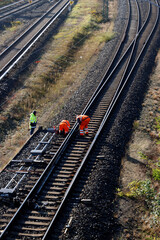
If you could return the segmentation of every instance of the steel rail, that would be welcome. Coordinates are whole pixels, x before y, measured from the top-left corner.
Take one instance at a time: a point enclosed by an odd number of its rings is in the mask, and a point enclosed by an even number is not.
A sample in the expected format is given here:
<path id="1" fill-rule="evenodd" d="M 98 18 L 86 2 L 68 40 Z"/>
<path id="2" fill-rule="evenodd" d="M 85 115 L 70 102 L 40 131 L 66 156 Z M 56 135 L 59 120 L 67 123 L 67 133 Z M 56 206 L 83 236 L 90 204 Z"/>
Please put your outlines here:
<path id="1" fill-rule="evenodd" d="M 0 80 L 2 80 L 6 75 L 19 61 L 28 51 L 36 42 L 36 41 L 40 39 L 40 38 L 63 12 L 64 12 L 70 3 L 68 1 L 64 0 L 60 0 L 52 7 L 39 19 L 24 33 L 12 44 L 4 51 L 2 53 L 0 56 L 0 60 L 2 61 L 5 55 L 6 56 L 11 50 L 11 49 L 15 48 L 16 44 L 17 44 L 28 35 L 31 31 L 33 29 L 44 19 L 47 14 L 48 14 L 59 5 L 63 2 L 64 2 L 60 9 L 58 10 L 56 14 L 49 19 L 45 25 L 41 27 L 37 33 L 27 42 L 23 48 L 19 50 L 5 66 L 1 69 L 0 74 Z"/>
<path id="2" fill-rule="evenodd" d="M 36 0 L 31 3 L 28 3 L 28 1 L 22 5 L 18 7 L 15 8 L 17 9 L 13 9 L 10 11 L 6 10 L 6 12 L 2 12 L 1 14 L 3 15 L 0 15 L 0 20 L 1 20 L 9 16 L 10 15 L 14 14 L 23 10 L 36 4 L 39 3 L 40 0 Z M 20 1 L 19 1 L 15 3 L 13 3 L 4 7 L 0 8 L 0 11 L 4 10 L 15 5 L 20 4 L 18 3 L 23 2 L 26 0 L 22 0 Z"/>
<path id="3" fill-rule="evenodd" d="M 13 3 L 12 3 L 0 8 L 0 12 L 2 10 L 10 7 L 22 2 L 25 2 L 27 0 L 20 0 L 18 1 L 17 1 Z M 28 0 L 27 1 L 28 3 Z"/>
<path id="4" fill-rule="evenodd" d="M 47 12 L 42 15 L 44 16 L 42 16 L 38 19 L 20 36 L 8 47 L 0 54 L 0 58 L 3 59 L 5 55 L 7 55 L 12 48 L 16 46 L 16 44 L 20 42 L 29 32 L 30 34 L 30 31 L 36 27 L 49 13 L 63 1 L 61 0 L 60 0 L 49 9 L 48 10 Z"/>
<path id="5" fill-rule="evenodd" d="M 131 52 L 134 44 L 135 46 L 136 41 L 145 27 L 146 27 L 148 20 L 150 12 L 150 8 L 149 6 L 147 17 L 141 28 L 139 29 L 136 35 L 127 48 L 124 53 L 120 58 L 114 67 L 113 68 L 111 64 L 109 71 L 110 71 L 110 73 L 108 76 L 108 70 L 104 76 L 103 75 L 102 79 L 99 84 L 89 101 L 83 111 L 82 114 L 84 114 L 88 108 L 89 107 L 90 107 L 93 101 L 97 96 L 106 83 L 108 82 L 113 75 L 120 64 L 126 56 L 130 50 Z M 116 58 L 116 55 L 115 56 Z"/>
<path id="6" fill-rule="evenodd" d="M 94 96 L 95 94 L 101 86 L 105 80 L 107 76 L 109 76 L 110 73 L 114 67 L 115 62 L 115 58 L 116 60 L 118 59 L 118 55 L 120 55 L 120 53 L 122 50 L 124 44 L 123 44 L 125 41 L 127 37 L 127 32 L 129 28 L 130 22 L 130 18 L 128 17 L 128 20 L 126 25 L 125 26 L 124 32 L 122 36 L 121 41 L 119 43 L 118 47 L 117 47 L 112 59 L 111 60 L 111 61 L 107 70 L 102 77 L 100 82 L 97 87 L 93 95 Z M 127 1 L 128 11 L 128 15 L 129 17 L 131 13 L 131 7 L 129 3 L 129 1 Z M 135 40 L 133 38 L 133 40 L 131 42 Z M 91 99 L 90 100 L 91 102 Z"/>
<path id="7" fill-rule="evenodd" d="M 26 175 L 28 173 L 25 173 L 31 170 L 31 166 L 28 167 L 27 171 L 23 172 L 21 172 L 22 176 L 17 180 L 19 181 L 15 181 L 15 179 L 19 173 L 22 169 L 22 166 L 20 166 L 19 169 L 17 169 L 15 174 L 14 175 L 9 181 L 6 185 L 6 186 L 0 189 L 0 195 L 1 193 L 3 194 L 14 193 L 14 192 L 19 185 L 22 181 Z M 49 133 L 48 131 L 43 137 L 39 143 L 37 145 L 34 150 L 37 151 L 41 151 L 43 153 L 47 147 L 48 146 L 55 135 L 55 133 L 53 133 L 47 142 L 44 142 L 44 141 L 48 135 Z M 25 160 L 29 162 L 30 161 L 31 163 L 34 162 L 38 161 L 39 157 L 39 155 L 33 160 L 31 160 L 33 156 L 32 151 L 31 152 L 30 156 Z M 39 150 L 39 149 L 43 143 L 43 145 L 44 145 L 42 149 Z M 13 162 L 16 160 L 11 160 L 11 162 Z M 17 159 L 16 163 L 18 161 Z M 11 186 L 13 187 L 10 187 Z"/>
<path id="8" fill-rule="evenodd" d="M 87 113 L 86 112 L 93 102 L 94 98 L 95 100 L 96 98 L 103 88 L 107 82 L 108 81 L 109 81 L 112 75 L 120 63 L 128 52 L 134 43 L 134 45 L 135 45 L 138 38 L 141 32 L 142 32 L 148 21 L 150 10 L 150 8 L 149 7 L 148 15 L 146 20 L 141 28 L 137 34 L 135 38 L 131 43 L 124 54 L 118 62 L 107 79 L 103 78 L 101 82 L 95 92 L 86 106 L 86 107 L 82 113 L 83 114 Z M 155 24 L 146 41 L 141 50 L 137 59 L 132 67 L 131 71 L 130 72 L 126 78 L 126 80 L 127 82 L 130 75 L 134 69 L 139 59 L 142 54 L 142 53 L 150 38 L 157 24 L 159 15 L 159 10 L 157 13 L 157 17 L 155 23 Z M 115 98 L 116 100 L 116 96 L 118 96 L 118 92 L 120 92 L 120 90 L 119 89 L 123 82 L 125 75 L 123 75 L 123 79 L 122 77 L 119 87 L 117 89 L 115 96 L 113 98 L 113 102 Z M 125 83 L 124 81 L 124 85 L 125 87 Z M 122 88 L 123 90 L 123 85 Z"/>

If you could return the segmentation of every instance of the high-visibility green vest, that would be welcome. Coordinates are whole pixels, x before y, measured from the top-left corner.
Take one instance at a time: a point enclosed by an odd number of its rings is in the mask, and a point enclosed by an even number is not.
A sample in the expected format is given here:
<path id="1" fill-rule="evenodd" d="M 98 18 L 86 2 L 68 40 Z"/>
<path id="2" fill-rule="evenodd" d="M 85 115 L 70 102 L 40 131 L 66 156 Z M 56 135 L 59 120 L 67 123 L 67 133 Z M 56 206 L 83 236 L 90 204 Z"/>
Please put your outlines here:
<path id="1" fill-rule="evenodd" d="M 31 128 L 31 123 L 36 123 L 37 121 L 37 120 L 36 116 L 32 113 L 30 115 L 30 126 Z"/>

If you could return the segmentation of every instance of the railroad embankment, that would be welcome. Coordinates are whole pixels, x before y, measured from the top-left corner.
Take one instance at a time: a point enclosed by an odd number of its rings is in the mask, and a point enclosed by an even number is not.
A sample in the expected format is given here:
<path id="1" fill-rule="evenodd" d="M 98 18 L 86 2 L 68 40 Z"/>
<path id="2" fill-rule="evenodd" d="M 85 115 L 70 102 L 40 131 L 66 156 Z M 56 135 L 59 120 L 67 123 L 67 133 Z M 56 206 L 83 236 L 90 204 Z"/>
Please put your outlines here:
<path id="1" fill-rule="evenodd" d="M 159 230 L 160 222 L 160 147 L 160 72 L 160 52 L 159 52 L 156 59 L 156 66 L 150 78 L 149 87 L 148 91 L 142 104 L 143 108 L 139 118 L 134 121 L 133 129 L 133 133 L 126 149 L 126 153 L 122 161 L 122 168 L 120 178 L 120 188 L 117 189 L 117 205 L 115 214 L 118 223 L 122 227 L 119 236 L 115 239 L 143 239 L 147 240 L 151 239 L 160 240 L 160 234 Z"/>

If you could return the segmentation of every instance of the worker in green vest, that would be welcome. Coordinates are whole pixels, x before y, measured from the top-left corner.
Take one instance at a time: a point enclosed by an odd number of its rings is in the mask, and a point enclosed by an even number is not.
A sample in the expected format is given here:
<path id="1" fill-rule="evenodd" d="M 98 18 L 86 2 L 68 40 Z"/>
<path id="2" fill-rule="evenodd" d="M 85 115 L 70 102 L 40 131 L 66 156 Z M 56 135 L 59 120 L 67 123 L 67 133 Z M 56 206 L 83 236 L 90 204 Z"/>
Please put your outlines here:
<path id="1" fill-rule="evenodd" d="M 37 121 L 36 115 L 36 111 L 33 111 L 30 115 L 30 120 L 29 124 L 30 134 L 31 136 L 33 134 L 36 127 Z"/>

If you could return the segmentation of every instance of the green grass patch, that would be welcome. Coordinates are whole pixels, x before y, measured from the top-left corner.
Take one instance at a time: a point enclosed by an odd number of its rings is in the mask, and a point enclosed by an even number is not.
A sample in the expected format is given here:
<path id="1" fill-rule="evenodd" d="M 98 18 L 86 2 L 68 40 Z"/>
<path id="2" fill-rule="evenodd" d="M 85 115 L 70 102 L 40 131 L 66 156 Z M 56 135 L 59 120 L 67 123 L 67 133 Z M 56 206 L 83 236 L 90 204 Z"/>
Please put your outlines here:
<path id="1" fill-rule="evenodd" d="M 120 197 L 133 198 L 140 200 L 138 201 L 142 201 L 146 204 L 147 210 L 148 211 L 149 209 L 153 224 L 157 224 L 159 222 L 160 218 L 160 193 L 156 191 L 150 179 L 145 179 L 147 180 L 139 181 L 134 181 L 128 184 L 128 191 L 121 191 L 120 188 L 117 192 L 117 195 Z M 159 176 L 159 171 L 158 173 L 158 178 Z M 156 175 L 157 177 L 157 173 L 156 171 Z"/>
<path id="2" fill-rule="evenodd" d="M 20 24 L 21 26 L 21 22 L 19 21 L 14 21 L 10 23 L 12 25 L 9 27 L 5 27 L 5 29 L 11 31 L 15 31 Z"/>
<path id="3" fill-rule="evenodd" d="M 157 169 L 152 169 L 152 175 L 154 179 L 155 180 L 156 180 L 160 181 L 160 169 L 156 168 Z"/>
<path id="4" fill-rule="evenodd" d="M 99 24 L 99 23 L 103 23 L 103 19 L 104 21 L 103 17 L 102 12 L 99 12 L 95 9 L 91 11 L 93 21 L 94 21 Z"/>
<path id="5" fill-rule="evenodd" d="M 157 132 L 158 132 L 158 136 L 159 136 L 157 140 L 156 139 L 156 144 L 160 144 L 160 116 L 159 116 L 155 118 L 155 126 L 154 126 Z"/>
<path id="6" fill-rule="evenodd" d="M 136 119 L 133 123 L 133 128 L 134 130 L 138 129 L 139 125 L 139 121 L 137 120 Z"/>
<path id="7" fill-rule="evenodd" d="M 148 156 L 145 154 L 141 152 L 138 153 L 141 159 L 148 160 Z"/>
<path id="8" fill-rule="evenodd" d="M 155 128 L 160 132 L 160 116 L 155 118 L 156 124 Z"/>
<path id="9" fill-rule="evenodd" d="M 107 42 L 113 39 L 115 35 L 113 32 L 106 32 L 108 33 L 103 33 L 105 34 L 100 35 L 100 43 L 105 42 Z"/>

